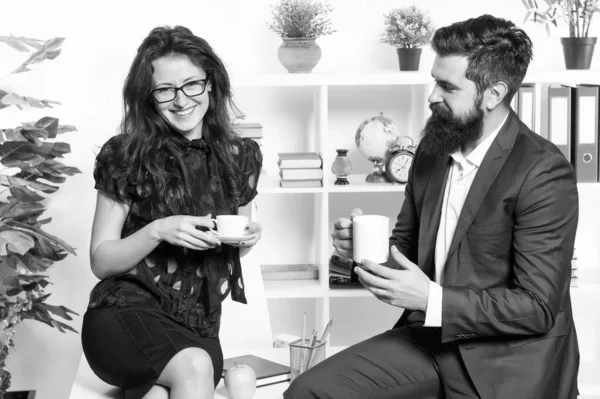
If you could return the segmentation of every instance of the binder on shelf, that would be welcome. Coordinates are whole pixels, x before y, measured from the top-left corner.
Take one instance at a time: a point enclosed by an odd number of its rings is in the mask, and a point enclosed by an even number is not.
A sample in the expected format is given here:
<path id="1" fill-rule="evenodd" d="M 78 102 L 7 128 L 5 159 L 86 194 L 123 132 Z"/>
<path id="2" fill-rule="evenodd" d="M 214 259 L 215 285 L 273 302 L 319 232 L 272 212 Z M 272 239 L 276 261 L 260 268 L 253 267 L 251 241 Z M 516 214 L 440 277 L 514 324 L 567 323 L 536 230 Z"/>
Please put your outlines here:
<path id="1" fill-rule="evenodd" d="M 530 130 L 538 133 L 539 128 L 536 124 L 535 117 L 535 106 L 536 100 L 535 95 L 534 86 L 529 84 L 523 84 L 519 89 L 517 93 L 517 105 L 518 115 L 522 122 L 526 124 Z"/>
<path id="2" fill-rule="evenodd" d="M 519 113 L 518 104 L 518 99 L 519 97 L 518 92 L 514 94 L 512 99 L 510 105 L 513 111 L 518 114 Z"/>
<path id="3" fill-rule="evenodd" d="M 598 142 L 599 136 L 598 114 L 599 110 L 600 86 L 585 85 L 575 87 L 575 109 L 576 115 L 573 131 L 573 163 L 578 182 L 599 182 L 599 166 L 598 162 L 599 148 Z"/>
<path id="4" fill-rule="evenodd" d="M 572 159 L 571 153 L 572 149 L 571 137 L 572 131 L 572 95 L 573 88 L 561 85 L 551 85 L 548 89 L 548 139 L 558 147 L 570 163 Z"/>

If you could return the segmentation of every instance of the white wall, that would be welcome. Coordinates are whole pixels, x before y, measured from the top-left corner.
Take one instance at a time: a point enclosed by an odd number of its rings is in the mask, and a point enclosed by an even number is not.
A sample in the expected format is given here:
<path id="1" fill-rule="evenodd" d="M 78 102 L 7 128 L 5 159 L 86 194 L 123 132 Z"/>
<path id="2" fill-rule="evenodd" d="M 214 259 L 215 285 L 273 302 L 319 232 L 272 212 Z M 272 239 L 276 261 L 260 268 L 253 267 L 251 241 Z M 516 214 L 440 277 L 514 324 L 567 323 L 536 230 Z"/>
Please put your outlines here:
<path id="1" fill-rule="evenodd" d="M 62 123 L 76 125 L 80 131 L 64 137 L 71 143 L 73 152 L 65 161 L 80 168 L 84 174 L 71 178 L 48 202 L 49 213 L 54 219 L 47 229 L 78 249 L 78 256 L 65 259 L 49 271 L 52 282 L 50 303 L 66 305 L 83 316 L 87 303 L 87 295 L 96 280 L 89 270 L 88 247 L 95 195 L 91 173 L 95 151 L 116 131 L 121 115 L 121 91 L 123 80 L 138 46 L 153 26 L 168 24 L 185 25 L 210 42 L 233 73 L 269 72 L 285 73 L 276 56 L 280 39 L 265 26 L 270 14 L 269 1 L 265 0 L 180 0 L 176 2 L 148 0 L 134 1 L 29 0 L 4 2 L 0 6 L 0 35 L 10 34 L 46 39 L 56 36 L 66 37 L 63 51 L 58 59 L 34 66 L 34 71 L 0 80 L 0 88 L 24 95 L 61 101 L 63 105 L 53 110 L 23 111 L 7 109 L 1 111 L 0 128 L 13 127 L 22 121 L 30 121 L 45 115 L 59 116 Z M 338 32 L 318 40 L 323 52 L 322 59 L 313 72 L 348 71 L 373 71 L 398 68 L 393 47 L 378 43 L 383 24 L 382 14 L 393 7 L 413 3 L 409 0 L 332 0 L 334 25 Z M 73 334 L 62 334 L 39 323 L 25 322 L 19 326 L 15 340 L 17 345 L 7 363 L 13 375 L 13 389 L 38 389 L 38 399 L 67 398 L 80 353 L 80 336 Z M 511 19 L 520 24 L 524 15 L 520 0 L 460 0 L 449 5 L 446 0 L 422 0 L 418 4 L 429 11 L 438 26 L 486 13 Z M 534 69 L 563 62 L 557 30 L 550 39 L 539 26 L 527 25 L 526 29 L 533 38 L 535 46 Z M 0 78 L 28 56 L 0 45 Z M 428 70 L 433 58 L 431 52 L 426 50 L 422 59 L 421 70 Z M 78 317 L 70 324 L 79 331 L 82 319 Z M 593 67 L 600 62 L 595 56 Z"/>

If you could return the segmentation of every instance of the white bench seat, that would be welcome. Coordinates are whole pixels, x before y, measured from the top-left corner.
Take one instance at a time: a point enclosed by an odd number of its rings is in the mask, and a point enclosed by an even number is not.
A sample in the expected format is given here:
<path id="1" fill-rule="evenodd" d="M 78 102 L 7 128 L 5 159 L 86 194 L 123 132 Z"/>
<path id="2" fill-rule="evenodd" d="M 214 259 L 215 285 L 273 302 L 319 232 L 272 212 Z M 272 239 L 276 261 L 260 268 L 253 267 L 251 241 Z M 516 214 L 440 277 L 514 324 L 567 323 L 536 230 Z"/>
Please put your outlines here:
<path id="1" fill-rule="evenodd" d="M 84 356 L 82 355 L 71 392 L 69 399 L 123 399 L 120 390 L 101 381 L 91 370 Z M 242 349 L 230 349 L 224 348 L 224 357 L 230 357 L 242 355 L 250 353 L 282 364 L 289 365 L 289 348 L 266 348 L 246 350 Z M 284 391 L 289 386 L 289 382 L 285 382 L 257 388 L 254 399 L 281 399 Z M 215 392 L 214 399 L 229 399 L 227 392 L 223 384 L 222 378 Z M 327 356 L 336 353 L 343 349 L 343 347 L 331 347 L 327 349 Z"/>

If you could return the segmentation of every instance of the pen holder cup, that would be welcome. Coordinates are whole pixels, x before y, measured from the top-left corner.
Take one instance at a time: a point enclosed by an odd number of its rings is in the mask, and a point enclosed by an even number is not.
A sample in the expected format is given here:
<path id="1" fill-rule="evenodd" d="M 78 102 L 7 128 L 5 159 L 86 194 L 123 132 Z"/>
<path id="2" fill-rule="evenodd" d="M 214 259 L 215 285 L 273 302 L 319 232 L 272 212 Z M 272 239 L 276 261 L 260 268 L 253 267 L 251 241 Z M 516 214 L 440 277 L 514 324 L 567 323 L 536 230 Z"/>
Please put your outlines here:
<path id="1" fill-rule="evenodd" d="M 290 381 L 292 381 L 302 373 L 312 367 L 324 360 L 326 356 L 326 341 L 323 342 L 317 341 L 314 346 L 310 346 L 310 342 L 306 339 L 303 346 L 300 339 L 289 344 L 290 352 L 290 370 L 291 372 Z"/>

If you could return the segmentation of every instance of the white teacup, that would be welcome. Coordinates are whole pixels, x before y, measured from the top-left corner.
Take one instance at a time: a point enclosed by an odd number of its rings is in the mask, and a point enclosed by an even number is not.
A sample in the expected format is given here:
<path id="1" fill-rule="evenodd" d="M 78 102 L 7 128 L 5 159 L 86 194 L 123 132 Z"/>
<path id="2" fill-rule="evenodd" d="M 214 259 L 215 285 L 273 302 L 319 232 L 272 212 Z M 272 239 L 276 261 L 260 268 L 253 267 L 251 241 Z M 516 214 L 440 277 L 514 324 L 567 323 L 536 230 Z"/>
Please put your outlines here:
<path id="1" fill-rule="evenodd" d="M 218 231 L 211 230 L 219 235 L 225 237 L 243 237 L 246 233 L 246 227 L 248 226 L 249 220 L 247 216 L 241 215 L 219 215 L 214 219 L 210 219 L 214 221 Z"/>
<path id="2" fill-rule="evenodd" d="M 364 260 L 369 260 L 378 263 L 383 263 L 387 261 L 389 256 L 389 217 L 378 215 L 360 215 L 353 218 L 353 258 L 355 262 L 360 263 Z"/>

